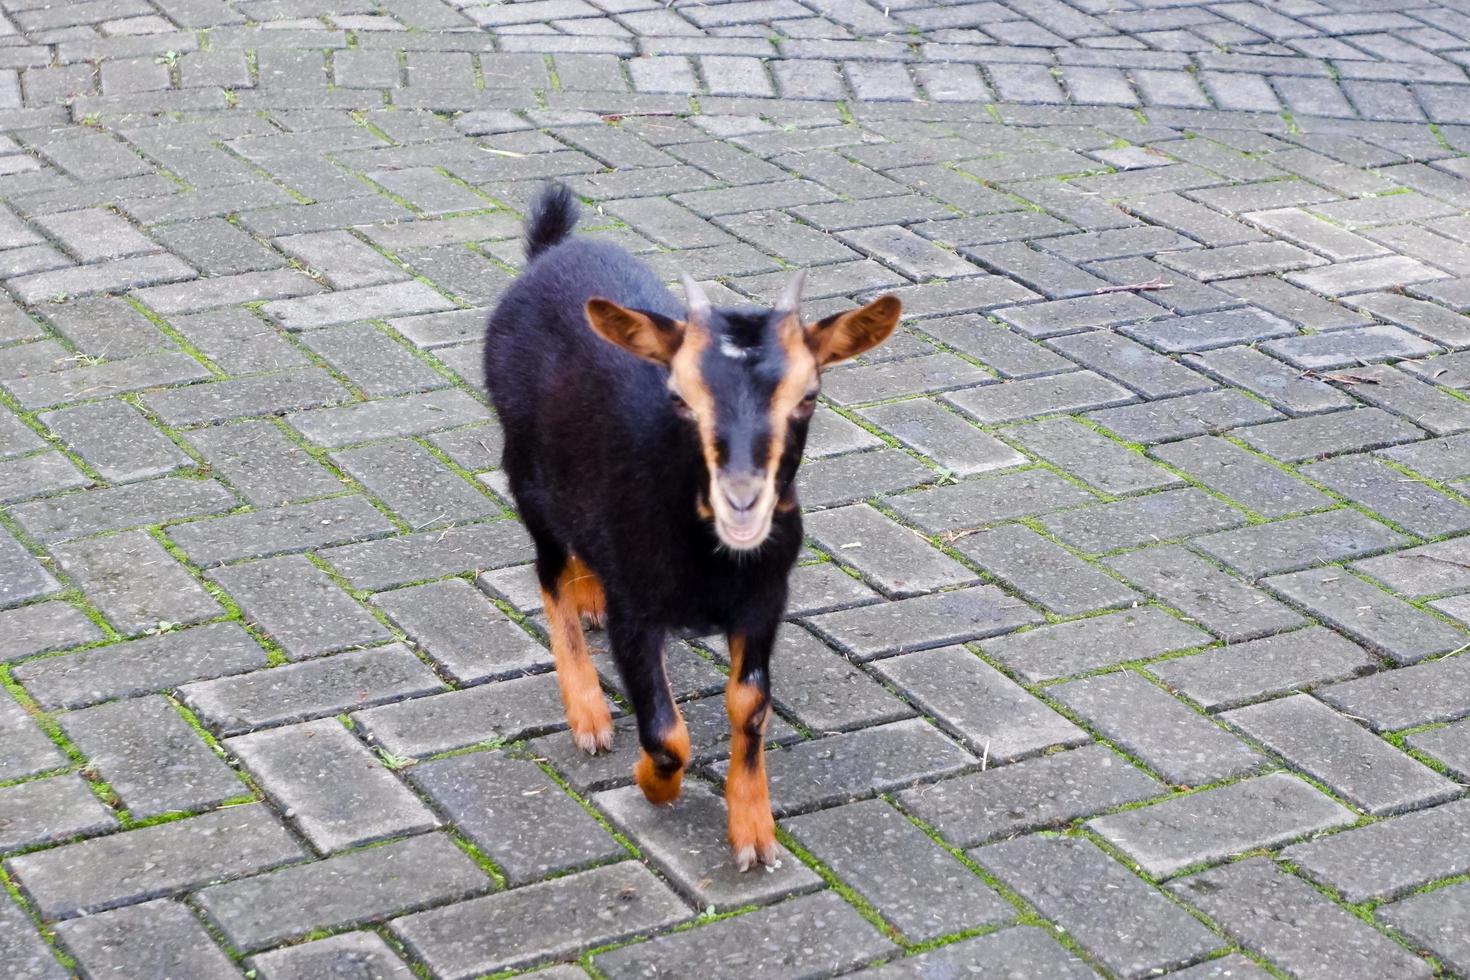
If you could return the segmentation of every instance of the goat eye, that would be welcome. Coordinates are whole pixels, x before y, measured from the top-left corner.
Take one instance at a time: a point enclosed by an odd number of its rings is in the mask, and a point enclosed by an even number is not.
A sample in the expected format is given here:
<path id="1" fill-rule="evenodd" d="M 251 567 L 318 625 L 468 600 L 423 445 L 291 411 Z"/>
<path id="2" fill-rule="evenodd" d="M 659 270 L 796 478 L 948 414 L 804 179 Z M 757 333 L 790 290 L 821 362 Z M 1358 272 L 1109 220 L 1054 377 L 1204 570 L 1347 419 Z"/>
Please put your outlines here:
<path id="1" fill-rule="evenodd" d="M 814 390 L 807 393 L 803 398 L 803 402 L 807 404 L 814 404 L 816 401 L 818 396 L 818 392 Z"/>
<path id="2" fill-rule="evenodd" d="M 693 418 L 693 412 L 683 398 L 678 394 L 674 392 L 670 392 L 670 403 L 675 414 L 685 418 Z"/>

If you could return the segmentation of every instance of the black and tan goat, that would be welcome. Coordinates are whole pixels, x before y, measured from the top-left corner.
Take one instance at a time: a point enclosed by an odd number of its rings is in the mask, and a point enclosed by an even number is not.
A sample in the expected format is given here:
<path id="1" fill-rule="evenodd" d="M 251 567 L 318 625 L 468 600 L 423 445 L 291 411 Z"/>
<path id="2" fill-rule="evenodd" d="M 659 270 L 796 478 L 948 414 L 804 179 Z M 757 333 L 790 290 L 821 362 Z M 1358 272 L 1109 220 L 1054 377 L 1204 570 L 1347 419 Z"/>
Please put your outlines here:
<path id="1" fill-rule="evenodd" d="M 504 470 L 536 551 L 536 563 L 559 682 L 573 739 L 582 750 L 595 753 L 612 745 L 613 725 L 582 631 L 582 617 L 605 618 L 614 659 L 636 714 L 641 751 L 634 777 L 649 801 L 663 804 L 677 798 L 691 746 L 665 673 L 662 647 L 668 630 L 726 633 L 730 658 L 727 705 L 731 726 L 731 754 L 726 786 L 729 838 L 740 870 L 775 859 L 776 847 L 762 748 L 771 699 L 768 662 L 787 598 L 787 579 L 803 538 L 793 483 L 825 367 L 879 345 L 896 327 L 901 303 L 891 295 L 811 324 L 802 324 L 797 308 L 804 275 L 797 273 L 774 308 L 713 308 L 699 285 L 686 276 L 682 306 L 648 267 L 614 244 L 570 235 L 577 219 L 577 203 L 565 188 L 551 187 L 534 202 L 527 226 L 527 265 L 488 320 L 485 376 L 504 431 Z"/>

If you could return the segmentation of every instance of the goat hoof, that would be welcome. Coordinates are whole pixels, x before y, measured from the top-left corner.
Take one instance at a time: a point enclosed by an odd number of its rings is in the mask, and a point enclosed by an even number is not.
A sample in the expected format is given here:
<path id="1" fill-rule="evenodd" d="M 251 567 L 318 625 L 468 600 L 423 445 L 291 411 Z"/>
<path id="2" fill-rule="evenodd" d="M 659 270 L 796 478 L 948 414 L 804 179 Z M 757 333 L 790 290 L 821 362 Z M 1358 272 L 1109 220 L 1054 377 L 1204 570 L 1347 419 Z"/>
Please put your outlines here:
<path id="1" fill-rule="evenodd" d="M 605 722 L 586 727 L 572 728 L 572 736 L 575 744 L 580 751 L 589 755 L 595 755 L 611 750 L 614 739 L 614 730 L 610 717 Z"/>
<path id="2" fill-rule="evenodd" d="M 658 806 L 670 805 L 677 800 L 681 794 L 683 770 L 679 768 L 666 775 L 659 772 L 653 760 L 647 753 L 643 752 L 634 768 L 635 781 L 649 802 Z"/>
<path id="3" fill-rule="evenodd" d="M 605 629 L 607 619 L 605 611 L 589 612 L 584 611 L 580 613 L 581 623 L 584 629 L 602 630 Z"/>
<path id="4" fill-rule="evenodd" d="M 777 860 L 777 846 L 775 840 L 772 838 L 767 841 L 735 847 L 733 851 L 733 860 L 738 871 L 743 873 L 758 865 L 773 866 Z"/>

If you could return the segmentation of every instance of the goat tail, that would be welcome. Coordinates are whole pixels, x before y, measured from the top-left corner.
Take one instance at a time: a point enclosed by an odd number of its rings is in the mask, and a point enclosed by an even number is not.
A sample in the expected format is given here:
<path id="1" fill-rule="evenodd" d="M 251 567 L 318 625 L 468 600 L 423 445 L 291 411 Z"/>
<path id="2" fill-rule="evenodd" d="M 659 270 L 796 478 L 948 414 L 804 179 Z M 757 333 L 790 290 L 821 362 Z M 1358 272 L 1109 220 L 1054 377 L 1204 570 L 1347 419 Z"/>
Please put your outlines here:
<path id="1" fill-rule="evenodd" d="M 570 190 L 564 185 L 558 183 L 549 185 L 539 193 L 530 208 L 527 223 L 525 250 L 528 259 L 533 259 L 571 234 L 578 220 L 578 202 Z"/>

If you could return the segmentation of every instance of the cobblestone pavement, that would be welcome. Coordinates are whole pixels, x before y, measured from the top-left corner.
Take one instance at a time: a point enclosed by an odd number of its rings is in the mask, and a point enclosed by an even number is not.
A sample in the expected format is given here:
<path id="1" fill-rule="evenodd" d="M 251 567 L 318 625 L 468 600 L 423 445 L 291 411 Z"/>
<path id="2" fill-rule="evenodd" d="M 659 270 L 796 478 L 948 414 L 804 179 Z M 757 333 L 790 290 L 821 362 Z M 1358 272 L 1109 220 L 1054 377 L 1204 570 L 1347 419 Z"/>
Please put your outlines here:
<path id="1" fill-rule="evenodd" d="M 541 977 L 1073 977 L 1421 977 L 1470 973 L 1470 320 L 1470 10 L 1456 2 L 1049 0 L 932 4 L 919 0 L 554 0 L 480 4 L 421 0 L 0 0 L 0 817 L 0 957 L 6 977 L 464 978 L 557 964 Z M 507 505 L 477 364 L 483 315 L 519 265 L 519 211 L 545 178 L 562 178 L 591 204 L 588 224 L 672 275 L 687 268 L 720 300 L 771 300 L 793 266 L 806 267 L 813 316 L 892 289 L 908 309 L 902 333 L 865 362 L 830 372 L 801 481 L 810 537 L 777 659 L 770 767 L 785 849 L 778 871 L 735 875 L 722 844 L 723 646 L 681 641 L 668 651 L 698 759 L 682 803 L 657 812 L 628 783 L 634 743 L 625 718 L 612 756 L 578 757 L 564 730 L 523 533 Z"/>

